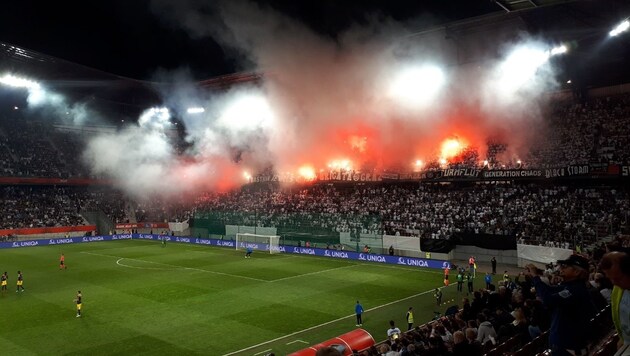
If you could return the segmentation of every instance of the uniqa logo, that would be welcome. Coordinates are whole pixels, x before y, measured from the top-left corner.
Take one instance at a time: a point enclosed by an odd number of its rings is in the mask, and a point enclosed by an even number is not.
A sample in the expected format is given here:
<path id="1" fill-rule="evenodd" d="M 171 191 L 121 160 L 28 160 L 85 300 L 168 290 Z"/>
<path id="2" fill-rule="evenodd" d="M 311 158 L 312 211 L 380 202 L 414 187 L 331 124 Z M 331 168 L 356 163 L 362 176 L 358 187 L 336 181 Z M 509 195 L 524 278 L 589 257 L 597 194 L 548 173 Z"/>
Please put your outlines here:
<path id="1" fill-rule="evenodd" d="M 83 242 L 98 241 L 102 241 L 104 240 L 102 236 L 99 236 L 95 237 L 83 237 L 82 240 Z"/>
<path id="2" fill-rule="evenodd" d="M 386 262 L 386 261 L 385 257 L 378 255 L 368 255 L 367 257 L 367 261 L 379 262 L 382 263 Z"/>
<path id="3" fill-rule="evenodd" d="M 347 259 L 348 258 L 348 254 L 344 252 L 333 251 L 329 253 L 329 256 L 339 258 L 343 258 Z M 328 252 L 330 251 L 325 251 Z"/>
<path id="4" fill-rule="evenodd" d="M 398 264 L 406 265 L 405 259 L 403 257 L 399 257 L 398 262 Z"/>
<path id="5" fill-rule="evenodd" d="M 411 259 L 407 259 L 407 265 L 414 266 L 424 267 L 428 267 L 428 263 L 427 262 L 423 260 Z"/>
<path id="6" fill-rule="evenodd" d="M 448 261 L 444 261 L 446 262 L 443 262 L 442 268 L 450 268 L 450 263 Z"/>
<path id="7" fill-rule="evenodd" d="M 13 242 L 12 247 L 17 247 L 32 246 L 36 246 L 39 244 L 38 241 L 25 241 L 21 242 Z"/>

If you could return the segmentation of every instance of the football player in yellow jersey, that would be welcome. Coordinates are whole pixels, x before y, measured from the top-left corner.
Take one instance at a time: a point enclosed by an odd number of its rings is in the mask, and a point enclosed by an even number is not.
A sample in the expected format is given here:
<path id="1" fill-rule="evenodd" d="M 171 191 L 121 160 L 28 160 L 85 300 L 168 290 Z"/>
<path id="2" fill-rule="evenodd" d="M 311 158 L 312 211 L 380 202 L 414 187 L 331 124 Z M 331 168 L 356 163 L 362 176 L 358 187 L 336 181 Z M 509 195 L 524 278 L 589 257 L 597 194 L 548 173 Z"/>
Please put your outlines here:
<path id="1" fill-rule="evenodd" d="M 20 270 L 19 272 L 18 270 L 17 283 L 17 287 L 16 292 L 22 291 L 22 292 L 24 291 L 23 282 L 23 275 Z"/>
<path id="2" fill-rule="evenodd" d="M 2 293 L 3 292 L 7 291 L 8 276 L 7 272 L 4 272 L 0 278 L 0 284 Z"/>
<path id="3" fill-rule="evenodd" d="M 78 291 L 75 299 L 74 300 L 76 304 L 76 308 L 77 312 L 76 317 L 81 317 L 82 301 L 82 295 L 81 291 Z"/>

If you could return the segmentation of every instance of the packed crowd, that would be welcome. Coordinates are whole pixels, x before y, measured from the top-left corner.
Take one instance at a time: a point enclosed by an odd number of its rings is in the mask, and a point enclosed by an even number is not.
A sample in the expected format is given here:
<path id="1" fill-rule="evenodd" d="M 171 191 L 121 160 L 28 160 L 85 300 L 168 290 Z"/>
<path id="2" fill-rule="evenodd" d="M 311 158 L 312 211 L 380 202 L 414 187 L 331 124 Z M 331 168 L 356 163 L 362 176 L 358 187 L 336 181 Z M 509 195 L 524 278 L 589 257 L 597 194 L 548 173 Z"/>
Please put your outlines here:
<path id="1" fill-rule="evenodd" d="M 525 157 L 517 158 L 506 152 L 513 152 L 505 138 L 488 138 L 485 147 L 470 148 L 461 154 L 459 161 L 448 164 L 452 168 L 475 167 L 479 168 L 487 166 L 494 169 L 511 168 L 537 168 L 558 167 L 576 164 L 630 164 L 630 155 L 627 150 L 630 134 L 630 93 L 611 97 L 599 97 L 585 102 L 563 101 L 553 102 L 538 126 L 542 128 L 537 137 L 536 143 Z M 84 144 L 81 131 L 62 131 L 54 127 L 52 120 L 26 120 L 18 113 L 12 113 L 10 117 L 0 117 L 0 174 L 4 176 L 23 177 L 52 177 L 57 178 L 80 177 L 89 177 L 90 173 L 82 164 L 79 155 Z M 427 160 L 425 169 L 442 169 L 443 167 L 436 156 L 435 160 Z M 182 152 L 182 147 L 175 147 L 177 152 Z M 408 169 L 400 167 L 403 171 Z"/>
<path id="2" fill-rule="evenodd" d="M 0 229 L 32 228 L 66 226 L 77 226 L 89 224 L 81 212 L 99 210 L 104 212 L 114 222 L 126 222 L 126 215 L 124 208 L 124 200 L 121 194 L 111 190 L 88 189 L 83 187 L 19 186 L 5 186 L 0 188 L 0 199 L 3 203 L 0 207 Z"/>
<path id="3" fill-rule="evenodd" d="M 330 229 L 339 232 L 358 232 L 363 234 L 420 236 L 430 238 L 449 238 L 454 233 L 460 232 L 515 236 L 532 243 L 543 243 L 551 240 L 559 243 L 592 242 L 599 236 L 615 234 L 628 225 L 630 210 L 630 195 L 627 189 L 607 186 L 593 187 L 546 186 L 534 185 L 476 185 L 469 187 L 460 187 L 436 185 L 393 184 L 343 186 L 317 185 L 296 190 L 278 188 L 270 185 L 267 189 L 246 188 L 226 194 L 206 194 L 198 198 L 195 207 L 198 218 L 211 217 L 231 224 L 265 226 L 308 226 Z"/>
<path id="4" fill-rule="evenodd" d="M 10 186 L 0 188 L 0 198 L 3 202 L 0 217 L 0 228 L 22 228 L 68 226 L 84 225 L 85 221 L 80 214 L 80 207 L 75 205 L 76 197 L 73 193 L 62 188 L 46 187 L 22 187 Z"/>
<path id="5" fill-rule="evenodd" d="M 564 103 L 557 103 L 547 115 L 545 135 L 544 139 L 539 139 L 539 146 L 531 152 L 530 158 L 526 159 L 539 168 L 552 167 L 567 165 L 595 163 L 608 164 L 627 164 L 629 157 L 627 147 L 630 139 L 630 94 L 612 97 L 604 97 L 581 103 L 568 102 Z"/>
<path id="6" fill-rule="evenodd" d="M 628 250 L 630 239 L 620 238 L 607 245 L 601 244 L 588 254 L 571 256 L 567 259 L 548 265 L 545 270 L 529 265 L 526 271 L 515 276 L 503 275 L 497 285 L 487 282 L 485 287 L 471 293 L 459 292 L 462 296 L 461 303 L 448 308 L 444 315 L 436 314 L 434 321 L 418 326 L 409 323 L 409 312 L 407 313 L 408 331 L 404 332 L 392 321 L 383 336 L 387 339 L 366 350 L 361 351 L 355 350 L 355 355 L 370 356 L 382 355 L 391 356 L 439 355 L 450 356 L 479 356 L 484 354 L 501 355 L 507 354 L 534 355 L 541 351 L 549 349 L 552 355 L 591 355 L 600 349 L 602 339 L 607 339 L 615 326 L 619 334 L 621 351 L 628 346 L 628 331 L 623 329 L 628 316 L 626 311 L 619 309 L 620 297 L 614 295 L 630 288 L 630 256 Z M 441 291 L 436 290 L 437 305 L 440 305 Z"/>
<path id="7" fill-rule="evenodd" d="M 58 132 L 54 130 L 50 123 L 36 120 L 8 120 L 2 119 L 0 123 L 0 160 L 3 164 L 2 175 L 12 177 L 34 177 L 55 178 L 88 177 L 87 171 L 81 164 L 80 154 L 82 145 L 80 137 L 76 135 Z"/>
<path id="8" fill-rule="evenodd" d="M 156 198 L 136 203 L 125 197 L 122 193 L 106 188 L 67 187 L 5 186 L 0 192 L 4 204 L 0 208 L 0 228 L 10 228 L 81 225 L 86 223 L 81 211 L 103 211 L 113 223 L 183 221 L 191 217 L 216 220 L 223 224 L 265 227 L 297 227 L 330 231 L 380 235 L 418 236 L 426 238 L 447 239 L 456 233 L 503 235 L 516 236 L 521 242 L 559 246 L 572 246 L 576 243 L 590 244 L 600 237 L 626 232 L 630 223 L 630 191 L 624 187 L 604 186 L 488 185 L 456 186 L 380 183 L 371 185 L 316 185 L 288 188 L 272 184 L 247 186 L 227 193 L 206 193 L 193 200 L 162 199 Z"/>
<path id="9" fill-rule="evenodd" d="M 89 192 L 69 194 L 63 191 L 61 197 L 35 194 L 28 198 L 25 190 L 45 191 L 49 188 L 4 187 L 7 202 L 1 209 L 3 227 L 39 226 L 81 224 L 82 218 L 76 211 L 87 207 L 104 211 L 113 222 L 138 221 L 184 221 L 196 213 L 199 218 L 210 212 L 224 223 L 263 226 L 305 226 L 339 232 L 417 236 L 432 238 L 447 238 L 458 232 L 516 236 L 523 241 L 542 243 L 552 241 L 562 246 L 580 241 L 591 242 L 598 236 L 615 234 L 628 225 L 629 203 L 628 190 L 617 187 L 594 187 L 523 185 L 477 185 L 470 187 L 389 184 L 359 185 L 348 187 L 317 185 L 303 188 L 281 189 L 276 187 L 268 189 L 246 188 L 225 194 L 207 193 L 193 200 L 180 202 L 151 199 L 132 204 L 120 195 Z M 630 138 L 630 93 L 613 97 L 602 97 L 579 103 L 571 101 L 553 103 L 545 114 L 543 137 L 522 164 L 506 157 L 510 147 L 498 138 L 488 138 L 485 152 L 467 151 L 457 167 L 478 164 L 485 157 L 492 168 L 547 167 L 571 164 L 629 163 L 628 142 Z M 83 143 L 77 133 L 52 129 L 49 122 L 42 120 L 27 120 L 17 111 L 11 119 L 0 118 L 0 175 L 15 177 L 54 177 L 61 178 L 89 176 L 78 157 Z"/>

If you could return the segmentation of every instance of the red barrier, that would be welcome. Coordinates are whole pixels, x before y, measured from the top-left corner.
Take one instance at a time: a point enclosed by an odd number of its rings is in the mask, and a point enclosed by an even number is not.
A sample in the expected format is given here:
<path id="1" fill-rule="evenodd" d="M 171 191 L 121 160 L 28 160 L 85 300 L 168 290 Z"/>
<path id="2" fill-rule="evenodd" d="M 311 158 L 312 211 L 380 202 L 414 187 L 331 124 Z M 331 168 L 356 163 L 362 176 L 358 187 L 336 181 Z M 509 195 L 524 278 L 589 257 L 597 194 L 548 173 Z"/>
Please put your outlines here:
<path id="1" fill-rule="evenodd" d="M 323 342 L 298 351 L 289 355 L 290 356 L 314 356 L 318 350 L 324 347 L 335 345 L 341 345 L 344 349 L 343 355 L 352 355 L 352 350 L 362 350 L 370 347 L 375 344 L 375 341 L 369 332 L 363 329 L 355 329 L 355 330 Z"/>
<path id="2" fill-rule="evenodd" d="M 0 230 L 0 235 L 27 235 L 44 234 L 57 233 L 62 234 L 68 232 L 87 232 L 96 230 L 96 225 L 86 225 L 84 226 L 71 226 L 53 227 L 31 228 L 4 229 Z"/>

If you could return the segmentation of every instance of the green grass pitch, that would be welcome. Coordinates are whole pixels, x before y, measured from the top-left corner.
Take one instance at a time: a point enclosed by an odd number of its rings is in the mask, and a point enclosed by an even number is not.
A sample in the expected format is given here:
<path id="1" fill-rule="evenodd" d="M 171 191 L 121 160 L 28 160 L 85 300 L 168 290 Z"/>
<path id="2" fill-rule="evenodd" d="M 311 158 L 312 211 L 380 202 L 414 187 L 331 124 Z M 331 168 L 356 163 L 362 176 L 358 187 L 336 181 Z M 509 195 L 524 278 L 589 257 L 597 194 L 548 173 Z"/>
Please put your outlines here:
<path id="1" fill-rule="evenodd" d="M 1 293 L 0 354 L 11 355 L 262 355 L 271 352 L 283 355 L 343 334 L 355 328 L 354 305 L 359 299 L 366 310 L 363 327 L 378 341 L 384 340 L 389 320 L 393 319 L 402 330 L 406 330 L 405 314 L 409 306 L 414 306 L 416 325 L 430 320 L 437 308 L 431 290 L 442 285 L 442 271 L 290 254 L 271 255 L 256 251 L 251 259 L 245 259 L 243 251 L 200 245 L 170 243 L 164 248 L 156 241 L 126 240 L 0 250 L 0 271 L 9 273 L 8 291 Z M 446 307 L 459 302 L 464 295 L 451 287 L 444 289 L 444 305 L 438 309 L 443 313 Z M 78 289 L 83 293 L 83 316 L 76 319 L 74 298 Z M 23 271 L 25 292 L 16 293 L 17 270 Z M 58 260 L 62 251 L 66 257 L 67 270 L 59 270 Z"/>

